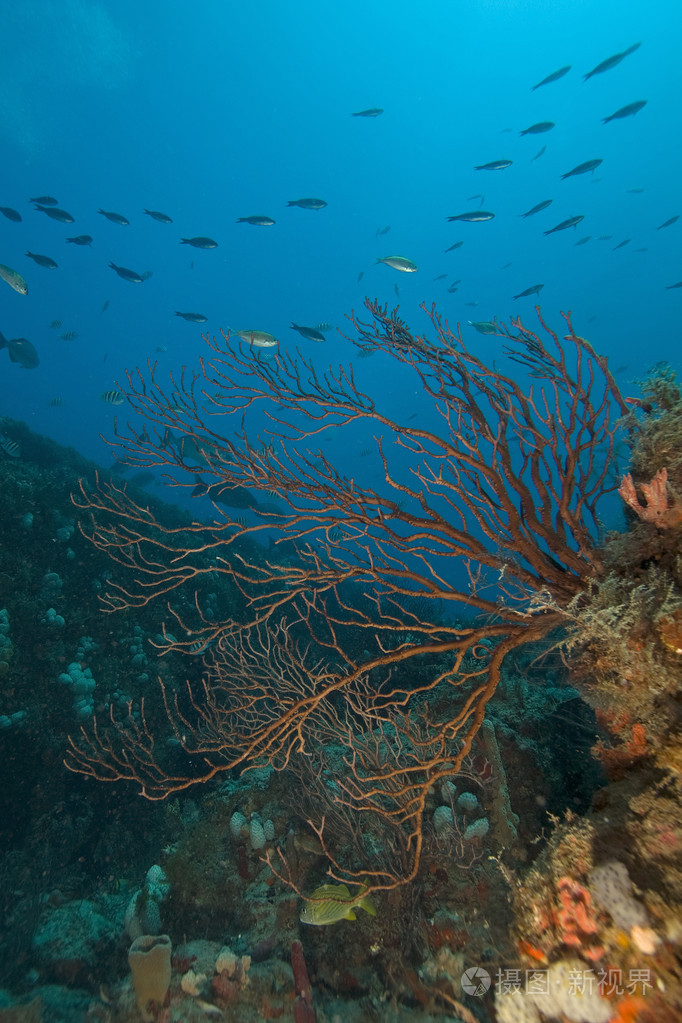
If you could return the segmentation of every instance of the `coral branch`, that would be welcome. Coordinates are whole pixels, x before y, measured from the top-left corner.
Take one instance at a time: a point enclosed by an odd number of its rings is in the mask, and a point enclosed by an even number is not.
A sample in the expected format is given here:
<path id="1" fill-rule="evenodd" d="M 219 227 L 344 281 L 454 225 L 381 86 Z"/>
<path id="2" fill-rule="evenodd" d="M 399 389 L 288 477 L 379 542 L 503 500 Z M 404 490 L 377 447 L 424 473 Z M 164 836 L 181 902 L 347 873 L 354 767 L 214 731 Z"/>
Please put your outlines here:
<path id="1" fill-rule="evenodd" d="M 165 467 L 171 486 L 203 491 L 213 499 L 214 522 L 165 526 L 115 483 L 74 495 L 82 532 L 111 557 L 116 569 L 102 601 L 107 612 L 173 599 L 158 649 L 203 657 L 202 681 L 180 689 L 161 681 L 163 704 L 187 770 L 176 767 L 144 708 L 98 723 L 72 740 L 66 766 L 99 779 L 136 781 L 148 798 L 161 798 L 238 766 L 268 765 L 302 778 L 329 824 L 321 839 L 336 879 L 388 888 L 417 876 L 422 847 L 422 824 L 427 795 L 436 781 L 458 772 L 468 757 L 509 652 L 549 634 L 603 570 L 597 536 L 600 500 L 617 486 L 607 473 L 625 404 L 607 367 L 564 317 L 568 332 L 562 341 L 540 318 L 539 334 L 517 322 L 498 328 L 510 359 L 530 374 L 526 383 L 484 363 L 439 316 L 424 307 L 434 337 L 413 333 L 395 312 L 367 300 L 368 321 L 352 315 L 353 342 L 360 354 L 381 353 L 408 370 L 433 411 L 429 424 L 387 411 L 361 389 L 352 367 L 322 371 L 307 358 L 282 352 L 271 362 L 255 358 L 250 347 L 226 334 L 207 342 L 212 352 L 197 372 L 182 371 L 164 391 L 155 365 L 128 375 L 128 401 L 145 420 L 145 429 L 116 433 L 120 457 L 132 465 Z M 309 444 L 331 428 L 352 432 L 359 423 L 374 428 L 382 484 L 344 475 L 329 457 Z M 224 615 L 206 612 L 202 594 L 206 583 L 225 588 Z M 256 411 L 271 425 L 267 444 L 248 440 L 248 418 Z M 333 828 L 353 837 L 345 860 L 333 850 Z M 340 748 L 340 769 L 328 771 L 323 751 Z M 362 862 L 379 845 L 390 851 L 382 864 Z M 371 830 L 382 826 L 388 838 L 371 842 Z M 228 510 L 235 505 L 248 511 L 243 521 Z M 275 536 L 268 553 L 256 540 Z M 232 435 L 224 433 L 231 416 L 237 425 Z"/>

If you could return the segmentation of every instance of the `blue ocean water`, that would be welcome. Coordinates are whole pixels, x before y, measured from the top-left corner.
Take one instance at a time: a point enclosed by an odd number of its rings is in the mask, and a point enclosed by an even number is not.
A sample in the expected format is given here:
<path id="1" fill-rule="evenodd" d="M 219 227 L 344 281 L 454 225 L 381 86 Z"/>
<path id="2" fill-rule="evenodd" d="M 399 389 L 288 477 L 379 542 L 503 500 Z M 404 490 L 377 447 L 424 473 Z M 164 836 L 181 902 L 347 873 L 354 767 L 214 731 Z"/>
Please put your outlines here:
<path id="1" fill-rule="evenodd" d="M 605 356 L 624 395 L 636 397 L 647 369 L 663 361 L 678 369 L 682 263 L 680 8 L 668 1 L 645 7 L 605 0 L 439 0 L 337 4 L 144 0 L 22 0 L 1 13 L 0 208 L 0 262 L 26 277 L 27 296 L 0 282 L 0 334 L 30 340 L 41 361 L 24 369 L 0 349 L 0 416 L 16 420 L 106 466 L 112 465 L 115 421 L 138 432 L 145 424 L 124 404 L 114 408 L 101 396 L 126 384 L 126 373 L 154 362 L 160 385 L 209 354 L 203 337 L 228 328 L 264 330 L 279 338 L 281 350 L 322 372 L 351 364 L 357 385 L 390 417 L 439 429 L 444 424 L 415 374 L 380 352 L 362 360 L 347 338 L 366 297 L 396 307 L 415 333 L 433 331 L 422 307 L 435 308 L 483 360 L 537 387 L 505 354 L 500 338 L 477 332 L 470 322 L 515 318 L 536 329 L 535 303 L 552 329 L 564 333 L 561 311 L 572 310 L 574 328 Z M 190 834 L 204 811 L 200 790 L 157 808 L 123 785 L 103 786 L 63 770 L 66 735 L 93 714 L 77 710 L 62 669 L 94 670 L 98 719 L 152 697 L 165 599 L 125 615 L 86 617 L 109 578 L 109 567 L 89 571 L 92 546 L 76 534 L 75 552 L 64 546 L 75 531 L 70 508 L 26 510 L 18 497 L 11 527 L 34 567 L 18 586 L 8 571 L 0 572 L 8 597 L 0 639 L 17 651 L 2 680 L 6 782 L 1 800 L 9 853 L 2 861 L 0 982 L 28 997 L 39 982 L 54 980 L 53 1002 L 65 1001 L 56 1022 L 111 1017 L 105 981 L 127 992 L 114 1018 L 137 1018 L 127 977 L 120 915 L 151 863 L 172 858 L 179 833 Z M 513 736 L 514 802 L 530 858 L 545 837 L 545 814 L 587 810 L 601 769 L 589 755 L 597 731 L 593 715 L 564 684 L 563 665 L 529 660 L 510 668 L 502 701 L 520 705 L 524 728 L 498 710 L 497 731 Z M 193 886 L 177 874 L 174 932 L 240 940 L 239 952 L 269 952 L 260 925 L 240 924 L 239 901 L 249 905 L 262 864 L 255 846 L 246 865 L 213 820 L 208 799 L 207 829 L 185 847 L 196 857 L 204 915 L 183 917 L 182 901 Z M 37 954 L 34 932 L 66 905 L 80 921 L 79 902 L 93 894 L 109 912 L 109 949 L 79 974 L 67 955 Z M 454 905 L 478 910 L 511 935 L 508 892 L 485 850 L 480 887 L 470 888 L 463 870 L 449 905 L 437 863 L 429 863 L 423 913 L 458 945 L 462 933 L 446 915 Z M 367 487 L 384 485 L 376 444 L 379 424 L 361 421 L 310 440 L 309 448 Z M 316 999 L 322 1005 L 325 964 L 345 964 L 355 939 L 348 929 L 325 939 L 318 928 L 304 939 L 317 958 Z M 251 444 L 281 443 L 276 422 L 255 410 L 245 424 Z M 266 811 L 250 776 L 235 781 L 230 809 Z M 465 594 L 468 570 L 433 556 L 424 563 Z M 235 883 L 233 904 L 218 872 L 215 897 L 201 871 L 213 854 Z M 154 494 L 184 504 L 196 516 L 214 517 L 212 505 L 158 485 Z M 33 207 L 35 196 L 53 196 L 74 221 L 63 225 Z M 599 508 L 607 524 L 623 527 L 623 502 L 613 492 Z M 359 975 L 381 947 L 365 933 L 355 950 Z M 409 453 L 395 446 L 395 480 L 415 480 Z M 478 934 L 488 965 L 517 962 Z M 34 612 L 39 601 L 63 612 L 64 633 Z M 323 344 L 300 336 L 290 323 L 328 326 Z M 413 924 L 394 904 L 380 909 L 408 938 Z M 377 260 L 396 254 L 415 263 L 418 271 L 404 274 Z M 350 972 L 333 989 L 341 1005 L 357 996 Z M 180 680 L 203 677 L 198 659 L 173 669 Z M 242 428 L 238 416 L 209 424 L 231 438 Z M 78 1015 L 67 1006 L 68 989 L 88 991 Z M 325 200 L 319 212 L 287 204 L 306 196 Z M 480 210 L 495 214 L 483 223 L 447 219 Z M 163 715 L 158 747 L 177 753 Z M 180 243 L 197 235 L 218 241 L 209 251 Z M 27 251 L 53 258 L 56 270 L 37 266 Z M 623 731 L 625 754 L 637 754 L 634 731 Z M 255 215 L 274 219 L 266 228 L 236 221 Z M 111 262 L 145 279 L 134 283 L 115 274 Z M 609 468 L 611 482 L 627 468 L 626 456 Z M 527 736 L 537 739 L 538 761 L 526 756 Z M 189 323 L 175 312 L 201 313 L 206 324 Z M 111 223 L 99 210 L 121 214 L 130 224 Z M 92 245 L 68 244 L 67 238 L 91 234 Z M 624 854 L 624 830 L 607 853 Z M 598 161 L 593 172 L 569 174 L 587 161 Z M 178 956 L 175 986 L 191 957 Z M 144 209 L 166 213 L 172 223 L 158 223 Z M 604 120 L 642 100 L 638 112 Z M 567 73 L 542 86 L 541 81 L 569 65 Z M 443 620 L 462 611 L 436 607 Z M 612 68 L 589 74 L 616 54 Z M 552 121 L 548 132 L 525 130 Z"/>
<path id="2" fill-rule="evenodd" d="M 27 337 L 39 352 L 40 366 L 26 371 L 1 352 L 3 412 L 107 465 L 112 458 L 100 436 L 110 437 L 116 413 L 100 395 L 125 380 L 124 371 L 158 358 L 161 373 L 196 364 L 205 347 L 200 332 L 229 326 L 270 331 L 290 350 L 298 346 L 321 367 L 350 360 L 351 348 L 337 332 L 367 296 L 395 305 L 416 331 L 428 326 L 418 304 L 431 302 L 487 358 L 499 357 L 499 340 L 477 335 L 466 322 L 521 314 L 532 326 L 534 297 L 511 297 L 540 282 L 542 314 L 559 327 L 559 310 L 573 309 L 576 329 L 611 359 L 625 393 L 637 393 L 635 381 L 653 362 L 677 359 L 681 289 L 665 289 L 682 278 L 681 221 L 658 231 L 659 225 L 682 211 L 677 168 L 680 152 L 680 9 L 662 2 L 643 9 L 606 0 L 499 2 L 468 0 L 333 5 L 327 11 L 312 3 L 240 5 L 200 1 L 189 6 L 92 0 L 28 0 L 5 11 L 0 49 L 4 69 L 0 204 L 21 212 L 20 224 L 0 216 L 0 260 L 27 278 L 27 297 L 1 286 L 0 330 L 8 338 Z M 355 371 L 383 399 L 428 415 L 419 393 L 378 357 Z M 31 208 L 29 197 L 53 195 L 75 220 L 64 225 Z M 324 346 L 307 341 L 289 329 L 289 323 L 334 325 Z M 445 218 L 481 207 L 496 214 L 489 223 L 448 223 Z M 398 273 L 374 259 L 398 253 L 418 264 L 415 274 Z M 583 80 L 603 59 L 642 43 L 613 69 Z M 108 263 L 154 274 L 141 285 L 121 280 Z M 313 195 L 329 203 L 319 212 L 285 206 L 288 201 Z M 636 100 L 648 100 L 640 113 L 604 124 L 601 120 Z M 219 247 L 207 252 L 179 244 L 181 237 L 214 237 Z M 561 179 L 561 175 L 591 158 L 603 161 L 596 171 Z M 277 222 L 267 229 L 236 222 L 237 218 L 265 214 Z M 27 250 L 53 257 L 59 269 L 43 269 L 24 255 Z M 174 316 L 174 310 L 200 312 L 209 319 L 203 328 Z M 534 90 L 532 86 L 568 63 L 572 69 L 562 79 Z M 571 216 L 584 216 L 578 228 L 542 234 Z M 120 227 L 97 213 L 98 208 L 123 214 L 131 223 Z M 546 134 L 519 134 L 541 120 L 556 123 Z M 502 159 L 513 162 L 504 170 L 474 170 L 475 166 Z M 141 211 L 165 211 L 174 223 L 159 224 Z M 88 233 L 92 247 L 66 244 L 66 238 Z M 547 198 L 553 205 L 525 219 L 520 215 Z M 351 117 L 353 111 L 382 108 L 377 117 Z"/>

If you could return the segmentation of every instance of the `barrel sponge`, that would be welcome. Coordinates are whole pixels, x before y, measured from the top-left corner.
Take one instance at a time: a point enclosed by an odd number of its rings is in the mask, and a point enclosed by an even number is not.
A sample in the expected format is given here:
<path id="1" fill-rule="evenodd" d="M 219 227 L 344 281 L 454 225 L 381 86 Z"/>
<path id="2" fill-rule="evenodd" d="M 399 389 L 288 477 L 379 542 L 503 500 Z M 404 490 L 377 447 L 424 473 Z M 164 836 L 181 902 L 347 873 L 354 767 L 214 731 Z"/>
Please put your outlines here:
<path id="1" fill-rule="evenodd" d="M 164 1003 L 169 989 L 171 977 L 171 957 L 172 945 L 169 935 L 142 935 L 136 939 L 130 947 L 128 957 L 138 1007 L 146 1023 L 150 1023 L 157 1018 L 157 1011 L 150 1011 L 150 1003 L 158 1010 Z"/>

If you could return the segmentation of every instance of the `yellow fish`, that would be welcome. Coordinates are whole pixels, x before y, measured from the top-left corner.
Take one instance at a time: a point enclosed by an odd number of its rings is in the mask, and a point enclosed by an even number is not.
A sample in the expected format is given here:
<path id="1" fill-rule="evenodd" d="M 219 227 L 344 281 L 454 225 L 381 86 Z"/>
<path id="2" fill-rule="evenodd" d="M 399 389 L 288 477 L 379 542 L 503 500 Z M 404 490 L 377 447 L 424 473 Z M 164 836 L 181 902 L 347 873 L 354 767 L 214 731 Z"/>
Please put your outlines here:
<path id="1" fill-rule="evenodd" d="M 376 908 L 367 895 L 367 883 L 352 895 L 345 884 L 327 884 L 319 887 L 312 894 L 300 914 L 300 922 L 320 926 L 333 924 L 343 919 L 350 920 L 356 920 L 355 908 L 359 907 L 363 909 L 371 916 L 376 916 Z"/>

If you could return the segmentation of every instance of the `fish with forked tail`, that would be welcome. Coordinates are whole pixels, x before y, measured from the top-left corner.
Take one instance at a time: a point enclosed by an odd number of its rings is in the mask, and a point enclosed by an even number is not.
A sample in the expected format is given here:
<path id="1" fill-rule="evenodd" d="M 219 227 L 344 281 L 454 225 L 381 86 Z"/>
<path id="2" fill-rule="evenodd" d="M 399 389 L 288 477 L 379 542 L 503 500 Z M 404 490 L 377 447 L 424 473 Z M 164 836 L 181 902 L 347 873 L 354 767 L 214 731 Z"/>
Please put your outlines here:
<path id="1" fill-rule="evenodd" d="M 574 227 L 584 219 L 584 215 L 577 215 L 569 218 L 554 226 L 553 228 L 542 233 L 546 235 Z"/>
<path id="2" fill-rule="evenodd" d="M 537 295 L 543 288 L 545 284 L 537 284 L 524 290 L 520 293 L 513 296 L 514 300 L 536 294 Z"/>

